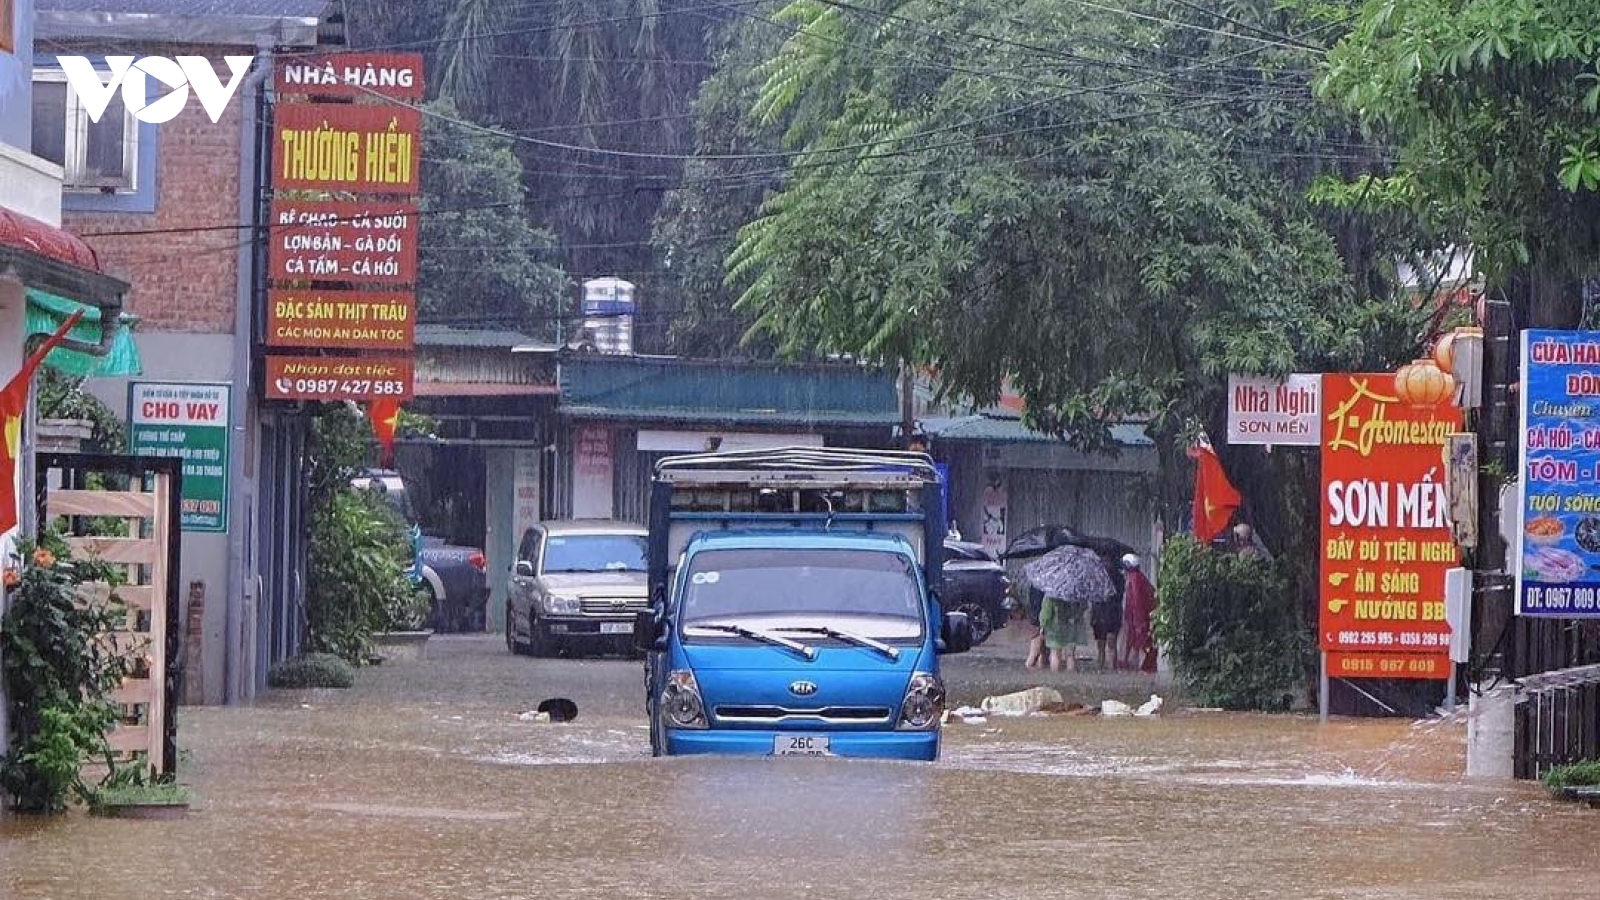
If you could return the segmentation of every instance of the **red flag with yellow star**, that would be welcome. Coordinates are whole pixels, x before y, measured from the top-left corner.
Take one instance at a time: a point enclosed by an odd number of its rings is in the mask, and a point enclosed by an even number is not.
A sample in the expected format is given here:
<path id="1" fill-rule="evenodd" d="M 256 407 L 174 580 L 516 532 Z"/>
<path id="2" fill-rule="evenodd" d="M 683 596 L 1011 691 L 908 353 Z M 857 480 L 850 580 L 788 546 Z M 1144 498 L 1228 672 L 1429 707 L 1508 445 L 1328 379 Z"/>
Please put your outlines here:
<path id="1" fill-rule="evenodd" d="M 62 342 L 82 317 L 84 311 L 80 310 L 71 315 L 40 347 L 27 357 L 21 369 L 0 392 L 0 435 L 4 436 L 0 444 L 0 535 L 8 532 L 18 525 L 20 516 L 16 479 L 18 462 L 21 455 L 22 436 L 32 376 L 49 352 Z"/>
<path id="2" fill-rule="evenodd" d="M 373 399 L 368 408 L 368 415 L 376 437 L 382 449 L 382 459 L 380 465 L 387 468 L 392 466 L 394 442 L 399 421 L 401 404 L 397 398 L 386 398 Z"/>
<path id="3" fill-rule="evenodd" d="M 1242 498 L 1225 474 L 1219 459 L 1209 443 L 1201 443 L 1189 451 L 1189 455 L 1196 460 L 1196 474 L 1192 516 L 1195 536 L 1201 543 L 1208 543 L 1226 529 L 1233 513 L 1239 508 Z"/>

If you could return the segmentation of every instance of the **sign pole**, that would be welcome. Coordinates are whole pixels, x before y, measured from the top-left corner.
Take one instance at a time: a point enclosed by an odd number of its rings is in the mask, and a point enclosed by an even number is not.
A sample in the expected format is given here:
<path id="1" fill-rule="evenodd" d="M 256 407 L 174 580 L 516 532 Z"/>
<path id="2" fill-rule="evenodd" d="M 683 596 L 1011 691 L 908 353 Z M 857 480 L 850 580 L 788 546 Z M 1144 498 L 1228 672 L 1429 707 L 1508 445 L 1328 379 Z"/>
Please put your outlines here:
<path id="1" fill-rule="evenodd" d="M 1326 724 L 1329 716 L 1330 696 L 1330 682 L 1328 672 L 1328 652 L 1323 650 L 1320 654 L 1319 701 L 1319 714 L 1321 723 Z"/>
<path id="2" fill-rule="evenodd" d="M 1452 658 L 1449 668 L 1449 681 L 1447 682 L 1446 699 L 1446 709 L 1450 712 L 1454 713 L 1457 703 L 1456 685 L 1458 666 Z"/>

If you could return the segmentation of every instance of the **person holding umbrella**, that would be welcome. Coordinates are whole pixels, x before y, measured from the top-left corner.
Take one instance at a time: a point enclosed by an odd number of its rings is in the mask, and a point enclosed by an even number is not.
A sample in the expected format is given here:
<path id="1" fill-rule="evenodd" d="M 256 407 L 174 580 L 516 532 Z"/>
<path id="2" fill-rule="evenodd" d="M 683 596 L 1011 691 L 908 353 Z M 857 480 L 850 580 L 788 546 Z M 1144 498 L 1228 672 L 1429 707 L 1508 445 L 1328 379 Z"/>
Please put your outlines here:
<path id="1" fill-rule="evenodd" d="M 1049 648 L 1052 671 L 1076 671 L 1077 645 L 1088 643 L 1085 633 L 1085 615 L 1093 602 L 1108 595 L 1114 587 L 1098 554 L 1086 548 L 1068 545 L 1051 551 L 1027 564 L 1023 569 L 1030 582 L 1043 596 L 1040 618 L 1040 630 L 1044 645 Z M 1040 655 L 1030 647 L 1030 663 L 1038 664 Z"/>

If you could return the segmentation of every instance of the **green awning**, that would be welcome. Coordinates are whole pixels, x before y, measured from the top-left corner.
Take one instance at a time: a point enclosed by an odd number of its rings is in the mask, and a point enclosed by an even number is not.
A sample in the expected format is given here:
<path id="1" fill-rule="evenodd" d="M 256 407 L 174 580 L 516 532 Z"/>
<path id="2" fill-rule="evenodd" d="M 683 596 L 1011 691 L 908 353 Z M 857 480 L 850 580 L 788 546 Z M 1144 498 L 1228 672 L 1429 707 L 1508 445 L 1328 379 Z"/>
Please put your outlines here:
<path id="1" fill-rule="evenodd" d="M 45 358 L 44 364 L 60 372 L 75 377 L 103 377 L 134 376 L 142 374 L 142 365 L 130 325 L 133 319 L 123 313 L 111 327 L 115 329 L 106 354 L 99 356 L 69 347 L 57 347 Z M 77 311 L 83 311 L 83 317 L 67 334 L 69 340 L 98 347 L 102 342 L 105 326 L 101 309 L 36 289 L 27 289 L 26 294 L 26 336 L 53 334 L 67 318 Z"/>

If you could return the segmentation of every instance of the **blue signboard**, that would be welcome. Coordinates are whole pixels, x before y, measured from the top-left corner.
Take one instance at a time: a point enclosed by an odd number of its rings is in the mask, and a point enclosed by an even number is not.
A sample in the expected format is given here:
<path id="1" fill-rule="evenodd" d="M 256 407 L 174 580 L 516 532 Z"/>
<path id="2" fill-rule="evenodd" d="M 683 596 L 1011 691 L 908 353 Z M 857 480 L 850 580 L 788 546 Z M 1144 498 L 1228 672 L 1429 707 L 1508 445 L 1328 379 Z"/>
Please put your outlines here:
<path id="1" fill-rule="evenodd" d="M 1523 332 L 1521 396 L 1521 516 L 1516 548 L 1517 610 L 1520 615 L 1569 618 L 1600 618 L 1600 332 L 1527 330 Z"/>

